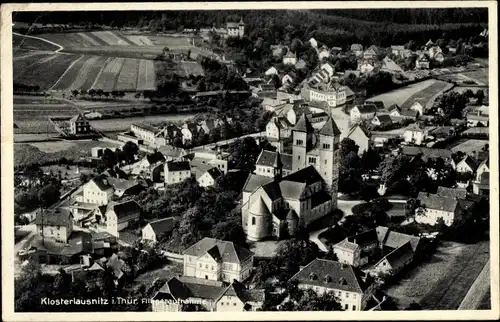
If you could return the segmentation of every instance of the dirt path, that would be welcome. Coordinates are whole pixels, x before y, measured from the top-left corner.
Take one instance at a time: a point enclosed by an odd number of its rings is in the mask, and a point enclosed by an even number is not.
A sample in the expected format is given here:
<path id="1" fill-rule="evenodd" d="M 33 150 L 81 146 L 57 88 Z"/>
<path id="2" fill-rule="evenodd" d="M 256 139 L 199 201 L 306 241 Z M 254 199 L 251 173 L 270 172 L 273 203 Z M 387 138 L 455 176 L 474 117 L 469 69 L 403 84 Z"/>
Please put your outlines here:
<path id="1" fill-rule="evenodd" d="M 63 50 L 65 48 L 58 44 L 43 38 L 32 36 L 22 34 L 14 32 L 12 33 L 18 36 L 40 40 L 48 43 L 57 47 L 59 48 L 55 51 L 53 52 L 57 53 Z"/>

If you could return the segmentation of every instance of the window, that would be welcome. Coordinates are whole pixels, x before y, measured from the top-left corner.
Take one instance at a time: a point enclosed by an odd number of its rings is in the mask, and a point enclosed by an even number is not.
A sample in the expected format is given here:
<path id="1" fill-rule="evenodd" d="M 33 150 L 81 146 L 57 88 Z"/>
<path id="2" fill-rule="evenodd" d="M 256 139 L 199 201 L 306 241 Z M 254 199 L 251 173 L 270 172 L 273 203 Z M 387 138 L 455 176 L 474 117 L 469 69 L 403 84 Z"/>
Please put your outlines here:
<path id="1" fill-rule="evenodd" d="M 314 157 L 309 157 L 309 163 L 316 163 L 316 158 Z"/>
<path id="2" fill-rule="evenodd" d="M 323 149 L 330 149 L 330 144 L 323 144 Z"/>
<path id="3" fill-rule="evenodd" d="M 212 264 L 211 268 L 212 272 L 214 270 L 214 266 Z"/>
<path id="4" fill-rule="evenodd" d="M 327 159 L 325 159 L 324 164 L 327 164 L 328 163 Z"/>
<path id="5" fill-rule="evenodd" d="M 208 264 L 205 264 L 205 269 L 208 269 Z"/>
<path id="6" fill-rule="evenodd" d="M 202 263 L 199 264 L 200 268 L 204 267 L 203 266 Z"/>
<path id="7" fill-rule="evenodd" d="M 346 298 L 349 298 L 349 293 L 346 292 Z"/>
<path id="8" fill-rule="evenodd" d="M 255 225 L 256 224 L 256 220 L 255 217 L 252 217 L 252 225 Z"/>
<path id="9" fill-rule="evenodd" d="M 297 159 L 300 160 L 300 156 L 299 154 Z"/>
<path id="10" fill-rule="evenodd" d="M 233 306 L 236 306 L 238 304 L 234 303 L 233 302 Z"/>
<path id="11" fill-rule="evenodd" d="M 221 306 L 224 306 L 224 302 L 221 302 Z"/>
<path id="12" fill-rule="evenodd" d="M 302 145 L 303 144 L 303 140 L 297 139 L 296 141 L 296 145 Z"/>
<path id="13" fill-rule="evenodd" d="M 353 305 L 352 310 L 355 311 L 356 309 L 356 305 Z"/>

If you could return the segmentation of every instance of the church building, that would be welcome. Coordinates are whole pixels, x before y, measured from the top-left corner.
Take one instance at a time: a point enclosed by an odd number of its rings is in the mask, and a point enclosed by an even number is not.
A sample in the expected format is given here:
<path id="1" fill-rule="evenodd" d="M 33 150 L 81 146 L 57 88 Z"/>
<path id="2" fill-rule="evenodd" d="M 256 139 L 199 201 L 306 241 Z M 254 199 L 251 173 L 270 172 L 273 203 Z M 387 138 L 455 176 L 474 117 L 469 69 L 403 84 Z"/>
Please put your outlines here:
<path id="1" fill-rule="evenodd" d="M 272 162 L 268 164 L 274 168 L 269 173 L 274 175 L 250 174 L 243 189 L 242 224 L 248 240 L 256 241 L 268 238 L 276 238 L 280 239 L 295 235 L 300 227 L 304 227 L 329 213 L 336 208 L 338 184 L 338 155 L 340 131 L 331 117 L 325 123 L 317 132 L 306 118 L 303 114 L 293 130 L 292 172 L 283 177 L 283 162 Z"/>

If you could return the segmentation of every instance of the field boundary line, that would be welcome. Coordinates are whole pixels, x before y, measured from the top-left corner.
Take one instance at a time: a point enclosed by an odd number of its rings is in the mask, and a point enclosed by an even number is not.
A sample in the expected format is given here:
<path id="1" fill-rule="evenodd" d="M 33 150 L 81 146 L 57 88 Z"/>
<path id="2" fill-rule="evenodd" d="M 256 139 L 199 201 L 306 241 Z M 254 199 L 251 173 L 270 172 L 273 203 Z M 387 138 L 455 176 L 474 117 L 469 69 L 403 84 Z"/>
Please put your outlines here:
<path id="1" fill-rule="evenodd" d="M 125 58 L 122 58 L 123 60 L 121 64 L 120 69 L 114 76 L 113 85 L 113 87 L 112 87 L 114 91 L 118 91 L 117 87 L 118 85 L 119 76 L 121 73 L 125 64 L 126 60 Z M 119 57 L 118 59 L 120 59 Z"/>
<path id="2" fill-rule="evenodd" d="M 39 37 L 32 36 L 20 34 L 21 33 L 12 32 L 12 34 L 17 35 L 23 37 L 25 37 L 40 40 L 48 43 L 60 48 L 53 52 L 55 52 L 57 53 L 63 50 L 65 48 L 58 44 L 43 38 Z"/>
<path id="3" fill-rule="evenodd" d="M 60 77 L 48 90 L 52 90 L 61 80 L 68 72 L 74 65 L 74 64 L 80 60 L 85 56 L 83 55 L 80 56 L 80 57 L 72 62 Z"/>
<path id="4" fill-rule="evenodd" d="M 39 59 L 30 64 L 23 69 L 23 71 L 13 76 L 14 80 L 19 78 L 25 74 L 29 68 L 30 68 L 35 65 L 40 63 L 42 64 L 54 59 L 57 57 L 59 57 L 59 54 L 58 53 L 50 52 L 50 56 L 46 57 L 42 57 Z"/>
<path id="5" fill-rule="evenodd" d="M 103 71 L 113 58 L 114 57 L 109 57 L 105 62 L 103 65 L 103 66 L 97 75 L 93 83 L 90 88 L 91 89 L 95 88 L 95 86 L 97 82 Z"/>

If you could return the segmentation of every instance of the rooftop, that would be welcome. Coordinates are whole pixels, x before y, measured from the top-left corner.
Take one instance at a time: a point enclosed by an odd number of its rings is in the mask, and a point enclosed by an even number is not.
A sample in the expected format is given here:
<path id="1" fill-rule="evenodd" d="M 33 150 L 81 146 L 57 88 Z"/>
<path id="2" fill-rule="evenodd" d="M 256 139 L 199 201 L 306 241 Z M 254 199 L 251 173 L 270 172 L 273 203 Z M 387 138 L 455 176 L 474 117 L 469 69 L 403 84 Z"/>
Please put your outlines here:
<path id="1" fill-rule="evenodd" d="M 203 255 L 216 246 L 221 257 L 223 262 L 236 263 L 240 263 L 248 258 L 254 254 L 247 249 L 233 244 L 232 242 L 225 241 L 207 237 L 206 237 L 201 240 L 184 251 L 183 254 L 199 257 Z"/>
<path id="2" fill-rule="evenodd" d="M 341 290 L 350 292 L 363 293 L 367 289 L 367 285 L 361 280 L 361 272 L 352 266 L 334 261 L 320 259 L 316 259 L 312 261 L 290 279 L 290 281 L 297 281 L 300 283 L 324 287 L 331 289 Z"/>

